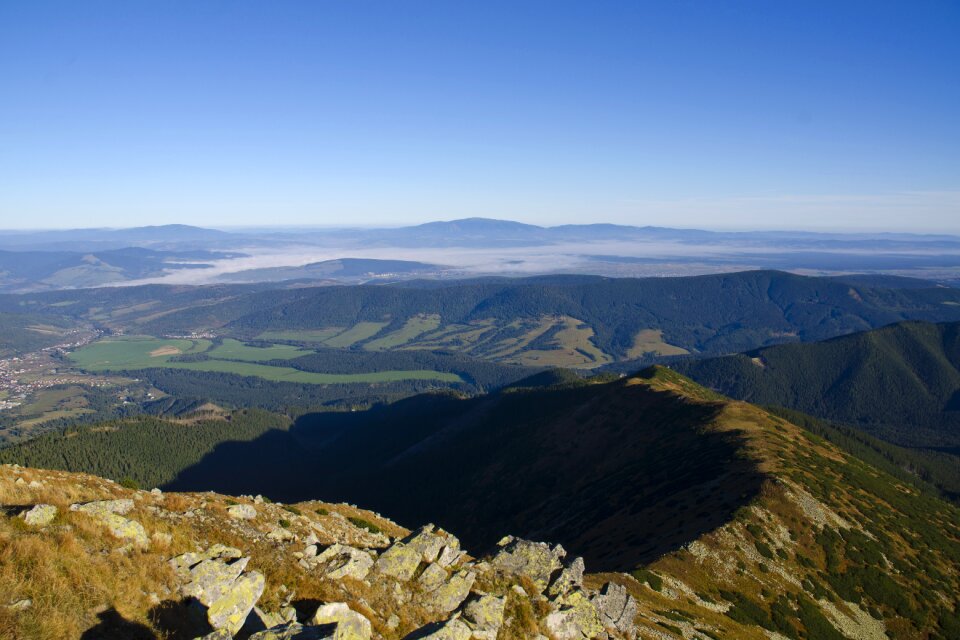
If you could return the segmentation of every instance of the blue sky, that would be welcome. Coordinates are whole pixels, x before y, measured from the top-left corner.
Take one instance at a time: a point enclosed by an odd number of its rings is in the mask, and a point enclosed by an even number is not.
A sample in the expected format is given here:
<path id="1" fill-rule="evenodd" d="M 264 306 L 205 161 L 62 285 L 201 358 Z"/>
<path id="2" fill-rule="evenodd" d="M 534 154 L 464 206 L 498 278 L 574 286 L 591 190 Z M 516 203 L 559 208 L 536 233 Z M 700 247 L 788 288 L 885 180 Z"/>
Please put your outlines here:
<path id="1" fill-rule="evenodd" d="M 960 3 L 951 0 L 702 2 L 434 2 L 412 1 L 234 2 L 0 0 L 0 227 L 126 226 L 177 222 L 205 225 L 399 224 L 472 216 L 507 218 L 542 224 L 598 221 L 712 228 L 810 228 L 960 231 Z"/>

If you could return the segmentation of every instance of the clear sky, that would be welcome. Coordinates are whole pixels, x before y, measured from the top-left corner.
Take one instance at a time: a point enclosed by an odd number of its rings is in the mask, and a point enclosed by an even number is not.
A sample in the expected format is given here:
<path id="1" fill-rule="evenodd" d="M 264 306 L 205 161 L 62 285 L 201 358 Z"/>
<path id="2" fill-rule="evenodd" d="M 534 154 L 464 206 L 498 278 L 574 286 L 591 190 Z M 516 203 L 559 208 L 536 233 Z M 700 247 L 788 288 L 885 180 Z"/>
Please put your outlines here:
<path id="1" fill-rule="evenodd" d="M 0 0 L 0 227 L 127 226 L 178 222 L 205 225 L 396 224 L 472 216 L 499 217 L 541 224 L 596 221 L 715 228 L 810 228 L 935 230 L 960 232 L 960 3 L 955 0 L 706 1 L 418 1 L 95 1 Z"/>

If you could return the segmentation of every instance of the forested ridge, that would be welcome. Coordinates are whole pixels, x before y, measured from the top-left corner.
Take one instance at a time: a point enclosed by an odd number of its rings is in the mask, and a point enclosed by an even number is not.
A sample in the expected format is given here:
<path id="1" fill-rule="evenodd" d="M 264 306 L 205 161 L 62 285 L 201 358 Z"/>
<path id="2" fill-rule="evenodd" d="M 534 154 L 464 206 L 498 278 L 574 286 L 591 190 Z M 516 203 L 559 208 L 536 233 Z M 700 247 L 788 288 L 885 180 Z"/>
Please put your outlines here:
<path id="1" fill-rule="evenodd" d="M 735 355 L 709 359 L 675 362 L 671 366 L 702 384 L 734 398 L 765 405 L 781 406 L 822 418 L 859 427 L 885 439 L 904 445 L 960 449 L 960 322 L 938 323 L 906 322 L 817 343 L 779 345 Z"/>
<path id="2" fill-rule="evenodd" d="M 565 281 L 480 282 L 418 288 L 407 282 L 404 286 L 338 286 L 288 291 L 255 292 L 224 302 L 167 314 L 143 326 L 155 334 L 217 325 L 249 339 L 264 330 L 315 328 L 319 326 L 347 326 L 362 321 L 390 322 L 389 330 L 416 314 L 437 314 L 444 323 L 466 323 L 489 319 L 508 323 L 518 318 L 563 315 L 578 319 L 593 328 L 595 344 L 608 353 L 624 357 L 639 330 L 649 328 L 663 329 L 665 341 L 699 352 L 718 353 L 742 350 L 789 340 L 813 341 L 906 319 L 943 320 L 960 318 L 960 307 L 944 303 L 960 302 L 960 290 L 943 287 L 919 288 L 885 288 L 855 287 L 838 279 L 804 277 L 770 270 L 680 278 L 617 279 L 603 278 L 576 278 Z"/>
<path id="3" fill-rule="evenodd" d="M 0 448 L 0 463 L 15 463 L 23 466 L 85 472 L 115 480 L 130 479 L 145 488 L 161 486 L 173 480 L 180 471 L 197 463 L 218 444 L 230 441 L 251 441 L 271 430 L 285 430 L 291 423 L 290 419 L 282 415 L 251 409 L 234 412 L 223 418 L 176 421 L 147 416 L 141 416 L 70 428 L 62 432 L 46 434 L 24 443 Z"/>

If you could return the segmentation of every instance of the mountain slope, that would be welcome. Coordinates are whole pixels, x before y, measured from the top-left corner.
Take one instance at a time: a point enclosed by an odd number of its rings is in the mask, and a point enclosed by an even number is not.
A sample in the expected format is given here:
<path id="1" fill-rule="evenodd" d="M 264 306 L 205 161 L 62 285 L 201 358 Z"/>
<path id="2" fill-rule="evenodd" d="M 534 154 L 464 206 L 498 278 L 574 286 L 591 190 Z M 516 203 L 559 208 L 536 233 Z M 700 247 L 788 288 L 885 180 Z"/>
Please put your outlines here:
<path id="1" fill-rule="evenodd" d="M 171 487 L 256 492 L 290 500 L 322 496 L 334 500 L 354 500 L 406 522 L 418 522 L 418 513 L 461 535 L 468 548 L 482 553 L 506 533 L 560 542 L 594 569 L 633 570 L 633 579 L 617 577 L 638 600 L 641 637 L 768 638 L 774 632 L 788 638 L 951 638 L 960 629 L 954 595 L 960 587 L 960 510 L 873 467 L 787 421 L 746 403 L 727 400 L 664 368 L 653 368 L 640 375 L 611 382 L 567 381 L 554 388 L 515 389 L 484 398 L 419 397 L 376 411 L 302 418 L 293 429 L 269 432 L 249 443 L 225 443 L 180 475 Z M 110 449 L 109 437 L 99 441 L 99 451 Z"/>
<path id="2" fill-rule="evenodd" d="M 676 363 L 675 367 L 704 385 L 733 397 L 760 404 L 782 406 L 819 417 L 857 426 L 886 439 L 909 446 L 960 447 L 960 322 L 942 324 L 907 322 L 816 343 L 779 345 L 741 354 L 712 359 Z"/>

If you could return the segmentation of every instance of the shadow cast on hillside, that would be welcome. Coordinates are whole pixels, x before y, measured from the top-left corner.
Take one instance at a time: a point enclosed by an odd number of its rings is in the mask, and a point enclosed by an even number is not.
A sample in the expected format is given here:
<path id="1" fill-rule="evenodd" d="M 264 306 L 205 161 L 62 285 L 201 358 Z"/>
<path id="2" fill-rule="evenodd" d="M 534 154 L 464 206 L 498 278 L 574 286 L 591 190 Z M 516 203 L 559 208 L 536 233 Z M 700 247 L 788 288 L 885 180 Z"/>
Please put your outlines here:
<path id="1" fill-rule="evenodd" d="M 127 620 L 118 612 L 112 608 L 97 615 L 99 622 L 87 630 L 80 636 L 80 640 L 158 640 L 156 635 L 148 626 Z"/>
<path id="2" fill-rule="evenodd" d="M 213 490 L 231 494 L 261 494 L 286 502 L 314 499 L 349 502 L 380 512 L 410 527 L 431 521 L 457 534 L 472 553 L 488 551 L 505 534 L 562 543 L 571 553 L 584 556 L 590 571 L 633 569 L 686 544 L 728 522 L 736 510 L 756 496 L 765 477 L 744 452 L 743 434 L 711 428 L 718 406 L 694 402 L 641 385 L 620 383 L 517 391 L 463 400 L 444 395 L 420 396 L 369 411 L 343 414 L 319 413 L 302 416 L 289 431 L 271 431 L 254 441 L 223 443 L 164 488 L 172 490 Z"/>

